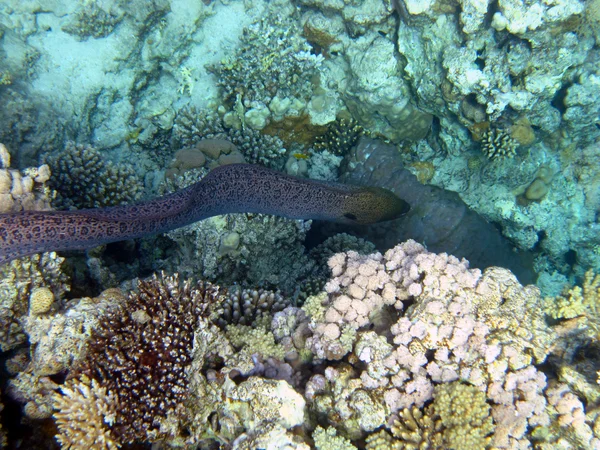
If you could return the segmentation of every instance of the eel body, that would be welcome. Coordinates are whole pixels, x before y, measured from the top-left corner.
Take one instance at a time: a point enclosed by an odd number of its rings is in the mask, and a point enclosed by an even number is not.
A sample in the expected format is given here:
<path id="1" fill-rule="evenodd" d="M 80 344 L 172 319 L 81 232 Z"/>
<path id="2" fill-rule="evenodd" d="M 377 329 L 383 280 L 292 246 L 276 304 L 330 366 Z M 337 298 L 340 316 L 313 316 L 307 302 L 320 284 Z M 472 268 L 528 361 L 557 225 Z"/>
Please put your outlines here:
<path id="1" fill-rule="evenodd" d="M 233 164 L 216 168 L 207 174 L 203 179 L 187 188 L 153 200 L 133 205 L 73 211 L 49 211 L 0 214 L 0 265 L 13 259 L 41 252 L 91 248 L 103 244 L 165 232 L 213 216 L 229 213 L 260 213 L 276 215 L 294 219 L 312 219 L 361 224 L 372 223 L 396 219 L 410 210 L 409 204 L 387 189 L 362 187 L 297 178 L 259 166 L 244 164 Z"/>

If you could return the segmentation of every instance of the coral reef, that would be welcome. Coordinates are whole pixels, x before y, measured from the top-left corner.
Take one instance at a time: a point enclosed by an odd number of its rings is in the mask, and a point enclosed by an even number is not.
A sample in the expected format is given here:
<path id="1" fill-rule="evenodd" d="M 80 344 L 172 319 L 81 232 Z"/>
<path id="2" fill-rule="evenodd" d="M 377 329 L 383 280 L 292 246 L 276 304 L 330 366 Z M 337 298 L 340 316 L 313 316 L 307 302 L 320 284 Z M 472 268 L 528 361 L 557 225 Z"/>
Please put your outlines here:
<path id="1" fill-rule="evenodd" d="M 208 283 L 180 282 L 177 277 L 156 276 L 140 283 L 126 298 L 114 289 L 97 298 L 71 301 L 62 309 L 29 314 L 24 323 L 32 344 L 32 361 L 10 360 L 19 373 L 10 384 L 10 396 L 26 405 L 26 415 L 32 419 L 49 417 L 54 406 L 59 442 L 81 449 L 95 439 L 107 448 L 131 442 L 162 442 L 169 445 L 200 446 L 219 441 L 240 449 L 285 442 L 289 448 L 393 448 L 523 448 L 534 443 L 541 448 L 593 448 L 600 442 L 590 406 L 600 399 L 597 384 L 588 382 L 582 365 L 566 365 L 573 357 L 563 339 L 578 347 L 565 326 L 572 314 L 557 314 L 558 323 L 551 328 L 545 321 L 539 291 L 533 286 L 522 287 L 508 270 L 493 267 L 482 272 L 451 256 L 431 253 L 412 240 L 381 254 L 335 253 L 327 260 L 331 273 L 324 292 L 309 298 L 301 308 L 286 305 L 285 298 L 269 291 L 235 289 L 231 295 Z M 597 297 L 597 280 L 590 274 L 570 298 Z M 67 381 L 59 386 L 47 375 L 68 371 Z M 556 366 L 558 379 L 546 380 L 548 362 Z M 339 239 L 327 247 L 332 251 Z"/>
<path id="2" fill-rule="evenodd" d="M 57 118 L 55 113 L 48 107 L 40 105 L 32 98 L 29 93 L 12 86 L 9 86 L 0 90 L 0 100 L 3 106 L 0 110 L 0 141 L 13 151 L 14 167 L 19 168 L 28 167 L 37 164 L 40 153 L 59 145 L 65 135 L 64 126 Z M 23 61 L 24 67 L 19 67 L 19 75 L 22 70 L 27 70 L 28 61 Z"/>
<path id="3" fill-rule="evenodd" d="M 98 382 L 96 389 L 106 389 L 114 398 L 116 413 L 112 421 L 110 437 L 117 442 L 125 443 L 158 438 L 160 434 L 160 421 L 176 411 L 178 405 L 186 399 L 187 386 L 186 369 L 191 363 L 190 351 L 195 327 L 199 318 L 206 315 L 210 304 L 218 303 L 220 295 L 217 287 L 203 283 L 194 286 L 190 281 L 180 282 L 178 277 L 163 276 L 138 283 L 139 292 L 133 293 L 116 309 L 103 316 L 94 330 L 84 357 L 70 374 L 71 378 L 84 382 L 84 376 Z M 69 429 L 63 438 L 69 440 Z"/>
<path id="4" fill-rule="evenodd" d="M 353 118 L 347 119 L 342 118 L 328 125 L 327 130 L 324 135 L 318 137 L 314 145 L 314 149 L 318 151 L 327 150 L 331 153 L 338 156 L 344 156 L 351 148 L 355 146 L 363 132 L 363 129 Z"/>
<path id="5" fill-rule="evenodd" d="M 226 140 L 235 145 L 242 154 L 247 163 L 258 163 L 280 169 L 283 165 L 282 158 L 286 151 L 281 140 L 274 136 L 269 136 L 247 127 L 242 128 L 233 126 L 214 113 L 199 111 L 192 107 L 181 109 L 175 118 L 173 129 L 173 134 L 175 139 L 181 147 L 195 147 L 204 139 L 215 139 Z"/>
<path id="6" fill-rule="evenodd" d="M 88 3 L 79 8 L 79 10 L 73 14 L 73 16 L 66 25 L 62 27 L 63 31 L 76 36 L 82 40 L 92 37 L 96 39 L 105 37 L 110 34 L 123 18 L 124 11 L 116 8 L 112 8 L 107 11 L 97 3 Z"/>
<path id="7" fill-rule="evenodd" d="M 248 325 L 254 328 L 266 317 L 268 318 L 277 312 L 282 310 L 289 305 L 289 300 L 278 292 L 269 291 L 264 289 L 243 289 L 239 286 L 235 286 L 229 289 L 219 308 L 216 312 L 218 316 L 217 324 L 224 328 L 227 325 Z"/>
<path id="8" fill-rule="evenodd" d="M 0 144 L 0 213 L 14 212 L 28 210 L 49 210 L 53 195 L 47 183 L 50 178 L 50 171 L 48 165 L 43 165 L 37 168 L 28 168 L 22 171 L 10 169 L 11 159 L 7 148 L 2 144 Z"/>
<path id="9" fill-rule="evenodd" d="M 482 133 L 481 141 L 482 151 L 489 159 L 502 158 L 510 158 L 515 157 L 518 144 L 512 137 L 503 130 L 492 127 Z"/>
<path id="10" fill-rule="evenodd" d="M 23 324 L 28 314 L 30 307 L 30 298 L 39 289 L 49 292 L 56 298 L 61 298 L 69 288 L 68 277 L 60 270 L 64 260 L 52 252 L 19 259 L 0 267 L 0 348 L 4 351 L 10 350 L 25 342 L 27 337 L 23 330 Z"/>
<path id="11" fill-rule="evenodd" d="M 53 174 L 49 185 L 57 191 L 56 206 L 65 209 L 80 209 L 113 206 L 133 202 L 141 196 L 142 186 L 130 165 L 116 164 L 103 159 L 99 151 L 90 146 L 82 145 L 69 142 L 60 153 L 47 155 L 46 160 Z"/>
<path id="12" fill-rule="evenodd" d="M 339 359 L 350 352 L 367 367 L 358 374 L 350 367 L 343 369 L 330 366 L 325 371 L 325 377 L 315 374 L 307 386 L 313 408 L 327 415 L 332 424 L 345 428 L 348 435 L 357 436 L 383 425 L 387 415 L 415 406 L 420 408 L 433 398 L 436 384 L 462 380 L 468 382 L 484 393 L 491 404 L 495 427 L 492 444 L 504 448 L 524 441 L 527 428 L 548 423 L 543 392 L 546 377 L 533 364 L 543 362 L 557 336 L 545 323 L 540 313 L 541 299 L 536 288 L 520 286 L 512 274 L 497 268 L 488 269 L 482 274 L 452 257 L 429 254 L 419 244 L 409 241 L 381 255 L 360 256 L 352 252 L 336 255 L 329 260 L 333 276 L 326 286 L 327 296 L 319 298 L 316 311 L 310 300 L 304 307 L 311 319 L 309 326 L 312 333 L 305 342 L 318 358 Z M 397 321 L 391 327 L 394 345 L 373 331 L 362 331 L 372 321 L 376 331 L 380 322 Z M 394 312 L 403 316 L 393 320 Z"/>
<path id="13" fill-rule="evenodd" d="M 34 373 L 38 376 L 46 376 L 58 374 L 70 368 L 84 356 L 88 339 L 97 326 L 99 318 L 111 311 L 124 302 L 125 298 L 121 291 L 117 289 L 108 289 L 95 298 L 83 298 L 67 302 L 67 308 L 52 314 L 48 311 L 41 313 L 34 313 L 30 305 L 29 315 L 22 320 L 23 326 L 30 342 L 31 365 Z"/>
<path id="14" fill-rule="evenodd" d="M 311 47 L 305 39 L 300 36 L 300 27 L 297 20 L 293 16 L 293 6 L 287 2 L 279 2 L 278 7 L 273 9 L 258 21 L 243 30 L 240 49 L 210 69 L 218 78 L 224 100 L 232 110 L 225 115 L 225 121 L 240 124 L 242 128 L 249 127 L 256 130 L 264 129 L 272 120 L 279 121 L 288 116 L 298 117 L 305 113 L 306 106 L 313 92 L 314 86 L 312 77 L 316 75 L 323 57 L 311 53 Z"/>
<path id="15" fill-rule="evenodd" d="M 114 395 L 109 393 L 105 387 L 101 387 L 96 380 L 91 380 L 85 376 L 80 380 L 68 380 L 60 389 L 60 394 L 54 394 L 54 408 L 57 410 L 54 415 L 59 432 L 56 439 L 63 447 L 76 449 L 93 448 L 112 450 L 121 447 L 111 436 L 108 428 L 114 421 L 117 413 Z"/>
<path id="16" fill-rule="evenodd" d="M 273 216 L 246 214 L 232 214 L 214 217 L 168 233 L 169 237 L 178 244 L 178 250 L 163 264 L 165 269 L 181 272 L 185 276 L 198 276 L 208 280 L 218 280 L 222 284 L 244 283 L 251 286 L 273 287 L 287 293 L 293 293 L 300 279 L 310 274 L 314 264 L 305 253 L 303 244 L 311 222 L 297 221 Z"/>

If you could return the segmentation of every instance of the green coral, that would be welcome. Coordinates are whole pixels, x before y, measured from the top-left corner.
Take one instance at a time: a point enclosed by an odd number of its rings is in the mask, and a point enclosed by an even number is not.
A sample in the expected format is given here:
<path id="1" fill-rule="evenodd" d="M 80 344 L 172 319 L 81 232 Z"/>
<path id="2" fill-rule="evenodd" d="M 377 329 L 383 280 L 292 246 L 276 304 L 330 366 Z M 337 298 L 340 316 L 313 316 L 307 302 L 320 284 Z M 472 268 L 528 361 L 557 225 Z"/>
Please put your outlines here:
<path id="1" fill-rule="evenodd" d="M 305 302 L 302 308 L 308 316 L 314 321 L 318 323 L 323 322 L 325 318 L 325 312 L 327 308 L 323 305 L 327 299 L 327 292 L 322 292 L 317 295 L 308 297 Z"/>
<path id="2" fill-rule="evenodd" d="M 394 419 L 390 428 L 394 437 L 394 448 L 410 450 L 415 450 L 425 448 L 442 448 L 443 439 L 441 432 L 443 427 L 439 417 L 430 406 L 423 411 L 416 407 L 406 408 L 398 413 L 398 417 Z"/>
<path id="3" fill-rule="evenodd" d="M 433 403 L 424 409 L 414 407 L 400 411 L 397 417 L 392 418 L 390 427 L 391 435 L 384 429 L 366 438 L 367 450 L 393 449 L 397 450 L 439 449 L 481 450 L 489 447 L 494 429 L 490 408 L 486 401 L 486 395 L 473 386 L 458 381 L 435 386 Z"/>
<path id="4" fill-rule="evenodd" d="M 272 332 L 266 330 L 265 327 L 253 328 L 249 326 L 241 325 L 231 325 L 226 328 L 226 335 L 231 344 L 238 349 L 251 349 L 252 353 L 258 353 L 265 357 L 274 357 L 281 360 L 284 358 L 285 352 L 284 347 L 276 343 Z"/>

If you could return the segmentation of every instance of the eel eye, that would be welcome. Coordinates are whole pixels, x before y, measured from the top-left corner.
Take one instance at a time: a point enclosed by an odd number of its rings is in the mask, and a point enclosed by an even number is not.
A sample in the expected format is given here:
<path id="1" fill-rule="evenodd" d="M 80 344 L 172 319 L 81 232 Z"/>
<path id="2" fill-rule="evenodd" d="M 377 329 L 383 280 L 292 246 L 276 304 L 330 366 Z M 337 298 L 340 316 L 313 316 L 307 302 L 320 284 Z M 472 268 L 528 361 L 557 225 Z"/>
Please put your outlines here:
<path id="1" fill-rule="evenodd" d="M 354 214 L 350 213 L 345 213 L 344 216 L 345 217 L 351 220 L 352 220 L 356 221 L 357 219 L 357 218 Z"/>

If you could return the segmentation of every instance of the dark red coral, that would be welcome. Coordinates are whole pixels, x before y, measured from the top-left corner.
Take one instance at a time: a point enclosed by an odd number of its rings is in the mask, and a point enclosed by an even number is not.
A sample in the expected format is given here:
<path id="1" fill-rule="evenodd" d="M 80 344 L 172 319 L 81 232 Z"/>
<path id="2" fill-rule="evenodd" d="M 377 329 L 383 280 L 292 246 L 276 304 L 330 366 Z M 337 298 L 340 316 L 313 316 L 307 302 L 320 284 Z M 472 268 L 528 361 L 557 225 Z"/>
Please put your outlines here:
<path id="1" fill-rule="evenodd" d="M 159 434 L 159 422 L 184 401 L 187 391 L 186 367 L 190 364 L 194 333 L 199 319 L 208 316 L 210 310 L 223 300 L 217 286 L 202 281 L 194 285 L 189 281 L 181 282 L 177 276 L 169 277 L 164 275 L 138 282 L 138 291 L 130 293 L 128 299 L 117 309 L 102 318 L 90 338 L 86 356 L 78 368 L 71 372 L 70 377 L 78 377 L 83 374 L 95 379 L 116 397 L 118 414 L 111 428 L 115 438 L 122 443 L 154 440 Z"/>

